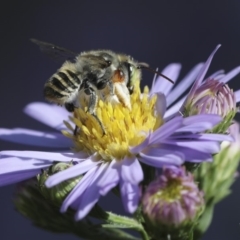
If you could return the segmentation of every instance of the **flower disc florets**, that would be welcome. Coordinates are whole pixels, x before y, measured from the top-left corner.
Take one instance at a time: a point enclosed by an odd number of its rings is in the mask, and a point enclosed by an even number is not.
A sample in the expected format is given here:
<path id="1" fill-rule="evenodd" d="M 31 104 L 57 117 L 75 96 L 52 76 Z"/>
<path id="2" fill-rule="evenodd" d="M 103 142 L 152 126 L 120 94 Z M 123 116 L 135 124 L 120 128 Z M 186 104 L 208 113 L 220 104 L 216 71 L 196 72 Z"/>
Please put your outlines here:
<path id="1" fill-rule="evenodd" d="M 131 104 L 132 108 L 131 110 L 121 104 L 114 105 L 110 103 L 99 100 L 96 111 L 98 117 L 104 128 L 104 134 L 99 123 L 95 117 L 86 111 L 88 109 L 76 109 L 74 115 L 75 116 L 72 120 L 79 129 L 75 136 L 65 132 L 65 135 L 70 136 L 74 141 L 76 151 L 85 151 L 90 155 L 96 152 L 102 160 L 109 161 L 113 159 L 120 160 L 127 156 L 131 156 L 129 149 L 130 146 L 135 146 L 143 142 L 146 137 L 147 137 L 148 133 L 153 131 L 161 125 L 162 121 L 161 117 L 156 117 L 155 109 L 156 97 L 149 98 L 146 90 L 145 93 L 141 94 L 139 86 L 136 86 L 131 98 Z"/>

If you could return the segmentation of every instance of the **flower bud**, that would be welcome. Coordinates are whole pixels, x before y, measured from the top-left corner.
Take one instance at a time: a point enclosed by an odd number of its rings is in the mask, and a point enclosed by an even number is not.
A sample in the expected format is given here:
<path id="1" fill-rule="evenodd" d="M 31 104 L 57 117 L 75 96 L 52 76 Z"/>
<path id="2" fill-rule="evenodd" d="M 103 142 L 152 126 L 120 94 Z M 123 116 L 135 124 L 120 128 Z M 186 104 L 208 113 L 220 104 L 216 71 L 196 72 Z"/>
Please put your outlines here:
<path id="1" fill-rule="evenodd" d="M 217 133 L 225 132 L 230 125 L 232 120 L 235 115 L 237 110 L 236 105 L 236 101 L 234 93 L 229 87 L 228 85 L 224 83 L 214 79 L 210 78 L 203 82 L 203 84 L 198 87 L 195 91 L 190 93 L 187 98 L 184 105 L 182 112 L 183 112 L 184 116 L 188 116 L 200 114 L 217 114 L 223 117 L 223 121 L 211 131 Z"/>
<path id="2" fill-rule="evenodd" d="M 183 168 L 177 169 L 169 168 L 163 170 L 163 173 L 153 182 L 148 186 L 143 196 L 142 203 L 144 216 L 147 224 L 155 236 L 159 236 L 166 237 L 170 235 L 172 240 L 176 238 L 173 236 L 181 236 L 183 237 L 178 239 L 185 239 L 184 236 L 186 233 L 186 240 L 194 225 L 195 225 L 203 209 L 204 204 L 203 193 L 199 191 L 198 186 L 194 183 L 193 176 Z"/>
<path id="3" fill-rule="evenodd" d="M 63 162 L 59 162 L 54 164 L 49 168 L 47 170 L 43 170 L 41 174 L 38 174 L 37 178 L 40 190 L 44 197 L 59 205 L 60 204 L 61 204 L 70 191 L 71 191 L 80 180 L 82 176 L 78 177 L 72 178 L 62 182 L 59 184 L 51 188 L 47 188 L 45 185 L 46 180 L 51 176 L 70 167 L 74 165 L 74 162 L 69 162 L 67 163 Z"/>

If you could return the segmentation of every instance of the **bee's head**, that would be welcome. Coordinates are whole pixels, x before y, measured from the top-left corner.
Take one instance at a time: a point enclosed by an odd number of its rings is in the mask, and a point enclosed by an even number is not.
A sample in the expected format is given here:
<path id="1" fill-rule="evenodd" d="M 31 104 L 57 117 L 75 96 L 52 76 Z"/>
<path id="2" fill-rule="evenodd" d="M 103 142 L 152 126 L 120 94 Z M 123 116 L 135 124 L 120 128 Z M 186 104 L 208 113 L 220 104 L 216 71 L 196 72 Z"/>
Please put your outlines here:
<path id="1" fill-rule="evenodd" d="M 174 80 L 173 82 L 171 79 L 164 75 L 158 72 L 151 68 L 150 68 L 148 64 L 143 62 L 138 62 L 134 60 L 131 56 L 124 55 L 120 55 L 119 53 L 118 57 L 121 63 L 122 69 L 121 69 L 123 72 L 126 80 L 125 81 L 126 84 L 130 94 L 133 92 L 134 86 L 135 85 L 141 80 L 141 69 L 145 69 L 149 71 L 153 72 L 158 75 L 161 76 L 173 84 L 174 84 Z"/>
<path id="2" fill-rule="evenodd" d="M 123 73 L 125 77 L 125 83 L 128 89 L 130 94 L 132 94 L 134 87 L 135 84 L 141 80 L 141 69 L 139 68 L 139 64 L 130 56 L 124 55 L 120 55 L 119 53 L 118 57 L 120 62 L 120 68 Z"/>

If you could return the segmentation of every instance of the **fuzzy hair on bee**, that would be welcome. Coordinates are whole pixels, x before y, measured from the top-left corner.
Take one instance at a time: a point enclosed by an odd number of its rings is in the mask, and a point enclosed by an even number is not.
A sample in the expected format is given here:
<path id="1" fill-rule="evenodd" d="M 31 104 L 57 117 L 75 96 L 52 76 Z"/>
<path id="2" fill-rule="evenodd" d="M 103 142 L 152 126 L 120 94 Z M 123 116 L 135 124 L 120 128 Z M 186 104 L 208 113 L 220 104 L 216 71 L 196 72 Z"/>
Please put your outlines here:
<path id="1" fill-rule="evenodd" d="M 96 108 L 98 100 L 107 101 L 113 104 L 121 104 L 126 108 L 131 109 L 130 96 L 133 91 L 135 83 L 141 79 L 141 68 L 151 69 L 144 63 L 139 63 L 130 56 L 116 53 L 110 50 L 96 50 L 88 51 L 77 54 L 71 51 L 52 44 L 40 41 L 32 38 L 31 41 L 37 44 L 42 51 L 54 58 L 58 57 L 65 60 L 61 67 L 51 76 L 44 86 L 44 96 L 49 101 L 61 105 L 65 105 L 66 109 L 71 112 L 76 108 L 81 107 L 87 107 L 87 111 L 95 117 L 101 126 L 100 121 L 96 115 Z M 66 62 L 66 58 L 74 59 L 73 61 L 67 60 Z M 171 81 L 171 80 L 164 76 L 166 78 Z"/>
<path id="2" fill-rule="evenodd" d="M 73 111 L 75 107 L 82 107 L 78 105 L 81 101 L 81 98 L 88 99 L 88 111 L 94 114 L 97 101 L 100 99 L 104 101 L 109 101 L 112 103 L 120 103 L 131 110 L 130 95 L 133 90 L 134 82 L 141 79 L 141 71 L 138 67 L 137 62 L 127 55 L 121 54 L 117 54 L 109 50 L 97 50 L 95 51 L 83 52 L 76 57 L 75 62 L 66 61 L 46 83 L 44 87 L 44 95 L 47 100 L 61 105 L 65 105 L 69 111 Z"/>

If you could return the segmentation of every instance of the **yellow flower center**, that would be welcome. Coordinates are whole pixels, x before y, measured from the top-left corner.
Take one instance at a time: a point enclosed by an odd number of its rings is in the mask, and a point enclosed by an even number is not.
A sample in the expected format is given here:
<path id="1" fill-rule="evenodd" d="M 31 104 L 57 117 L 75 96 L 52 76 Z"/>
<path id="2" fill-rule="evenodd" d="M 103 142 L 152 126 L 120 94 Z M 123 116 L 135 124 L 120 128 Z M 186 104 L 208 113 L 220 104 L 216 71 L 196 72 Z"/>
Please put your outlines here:
<path id="1" fill-rule="evenodd" d="M 121 160 L 126 156 L 130 156 L 129 147 L 138 145 L 144 141 L 150 131 L 153 131 L 162 124 L 162 118 L 156 115 L 155 110 L 156 96 L 149 98 L 148 89 L 146 86 L 143 93 L 141 93 L 139 83 L 134 89 L 134 91 L 131 96 L 131 104 L 132 108 L 131 110 L 125 107 L 121 104 L 114 105 L 109 102 L 104 102 L 99 99 L 96 110 L 96 114 L 104 129 L 104 134 L 98 120 L 88 112 L 86 107 L 85 109 L 79 108 L 74 111 L 74 117 L 71 119 L 79 129 L 75 135 L 66 131 L 62 131 L 64 135 L 73 139 L 76 151 L 84 151 L 89 154 L 98 153 L 100 158 L 106 161 L 111 161 L 112 159 Z M 70 125 L 66 122 L 66 126 L 71 130 L 73 130 Z"/>

